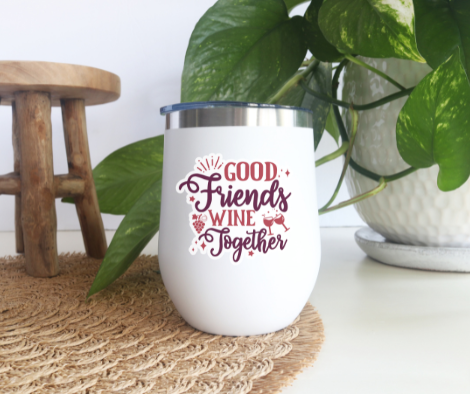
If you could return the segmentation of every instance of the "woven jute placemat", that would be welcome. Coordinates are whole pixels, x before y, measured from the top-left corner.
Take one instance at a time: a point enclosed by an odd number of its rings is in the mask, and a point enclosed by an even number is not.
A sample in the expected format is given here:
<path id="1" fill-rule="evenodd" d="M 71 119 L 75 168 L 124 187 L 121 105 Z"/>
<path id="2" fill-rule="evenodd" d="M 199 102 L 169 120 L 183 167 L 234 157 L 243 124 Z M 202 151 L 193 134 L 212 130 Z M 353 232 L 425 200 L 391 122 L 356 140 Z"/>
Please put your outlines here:
<path id="1" fill-rule="evenodd" d="M 156 256 L 141 256 L 125 275 L 107 289 L 86 301 L 85 297 L 101 262 L 80 254 L 60 255 L 61 274 L 56 277 L 44 279 L 30 277 L 25 274 L 23 257 L 0 258 L 0 393 L 7 393 L 162 393 L 172 394 L 189 393 L 230 393 L 234 394 L 255 393 L 276 393 L 289 384 L 302 369 L 314 362 L 323 341 L 323 326 L 319 314 L 308 303 L 298 319 L 285 329 L 271 334 L 249 337 L 226 337 L 210 335 L 197 331 L 185 323 L 172 304 L 158 272 L 158 260 Z"/>

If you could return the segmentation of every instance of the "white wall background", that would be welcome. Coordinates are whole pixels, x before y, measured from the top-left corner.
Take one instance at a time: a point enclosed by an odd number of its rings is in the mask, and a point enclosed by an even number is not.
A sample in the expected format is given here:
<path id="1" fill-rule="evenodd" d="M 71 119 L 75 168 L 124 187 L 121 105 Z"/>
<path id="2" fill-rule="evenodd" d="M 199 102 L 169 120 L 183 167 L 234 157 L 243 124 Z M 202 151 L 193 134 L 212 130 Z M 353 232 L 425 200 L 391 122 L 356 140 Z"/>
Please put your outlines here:
<path id="1" fill-rule="evenodd" d="M 159 107 L 180 101 L 180 80 L 186 48 L 193 27 L 205 11 L 216 0 L 81 0 L 77 2 L 58 0 L 16 0 L 2 3 L 0 29 L 1 45 L 0 60 L 38 60 L 87 65 L 104 69 L 119 74 L 122 84 L 122 96 L 117 102 L 101 106 L 88 107 L 87 114 L 89 140 L 93 167 L 113 151 L 129 143 L 164 133 L 164 119 L 159 114 Z M 11 145 L 11 107 L 0 106 L 0 174 L 11 172 L 13 168 L 13 153 Z M 52 115 L 54 162 L 55 174 L 67 173 L 67 166 L 62 127 L 59 108 L 53 108 Z M 338 160 L 321 167 L 318 171 L 317 184 L 319 204 L 326 202 L 335 188 L 342 163 Z M 352 207 L 321 216 L 321 226 L 349 226 L 363 224 Z M 57 201 L 58 229 L 78 229 L 79 225 L 74 206 Z M 0 196 L 0 231 L 12 231 L 14 227 L 14 198 L 10 196 Z M 326 134 L 317 152 L 317 158 L 335 149 L 335 142 Z M 105 229 L 116 229 L 122 218 L 104 214 Z M 349 198 L 344 186 L 337 201 Z M 306 6 L 301 6 L 293 12 L 303 14 Z"/>

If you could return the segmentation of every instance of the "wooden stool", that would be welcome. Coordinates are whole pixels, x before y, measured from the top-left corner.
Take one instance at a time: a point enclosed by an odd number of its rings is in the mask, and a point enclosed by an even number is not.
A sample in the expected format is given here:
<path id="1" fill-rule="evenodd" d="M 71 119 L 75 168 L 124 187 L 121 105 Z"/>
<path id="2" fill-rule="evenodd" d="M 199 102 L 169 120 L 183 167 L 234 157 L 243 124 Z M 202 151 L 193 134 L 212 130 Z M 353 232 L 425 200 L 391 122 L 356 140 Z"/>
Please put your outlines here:
<path id="1" fill-rule="evenodd" d="M 85 105 L 97 105 L 117 100 L 120 95 L 120 80 L 117 75 L 91 67 L 45 62 L 0 61 L 0 89 L 1 105 L 12 105 L 13 122 L 14 173 L 0 176 L 0 194 L 16 195 L 15 220 L 17 253 L 25 253 L 26 271 L 30 276 L 49 277 L 59 274 L 57 248 L 55 198 L 74 197 L 87 254 L 95 258 L 103 258 L 106 252 L 107 245 L 95 187 L 92 176 L 85 117 Z M 53 176 L 53 163 L 51 119 L 51 106 L 61 106 L 69 174 Z"/>

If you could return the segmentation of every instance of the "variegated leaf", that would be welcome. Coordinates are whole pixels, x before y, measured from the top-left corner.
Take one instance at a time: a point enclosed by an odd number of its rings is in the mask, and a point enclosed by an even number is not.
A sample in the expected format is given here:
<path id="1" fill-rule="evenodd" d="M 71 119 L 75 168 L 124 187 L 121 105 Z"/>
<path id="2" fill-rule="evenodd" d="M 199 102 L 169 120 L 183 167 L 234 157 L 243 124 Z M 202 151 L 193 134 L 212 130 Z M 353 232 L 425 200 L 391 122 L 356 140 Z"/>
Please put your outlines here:
<path id="1" fill-rule="evenodd" d="M 314 97 L 306 93 L 301 86 L 297 85 L 289 91 L 278 102 L 278 104 L 301 107 L 310 109 L 313 113 L 314 144 L 315 150 L 317 147 L 322 137 L 330 110 L 330 104 L 324 101 Z M 331 90 L 332 68 L 331 63 L 320 63 L 313 72 L 305 77 L 307 85 L 313 90 L 324 94 L 331 95 Z"/>
<path id="2" fill-rule="evenodd" d="M 182 78 L 181 101 L 227 100 L 265 102 L 275 92 L 297 71 L 305 57 L 307 50 L 303 31 L 304 19 L 299 16 L 289 18 L 284 0 L 218 0 L 202 17 L 197 24 L 191 36 L 186 55 Z"/>
<path id="3" fill-rule="evenodd" d="M 339 53 L 337 49 L 327 41 L 322 32 L 318 23 L 318 14 L 324 0 L 312 0 L 304 16 L 305 22 L 305 27 L 304 29 L 308 48 L 316 59 L 326 62 L 336 62 L 341 61 L 344 56 L 343 54 Z"/>
<path id="4" fill-rule="evenodd" d="M 431 67 L 436 68 L 441 64 L 447 60 L 452 53 L 458 46 L 460 49 L 461 60 L 469 79 L 470 77 L 470 0 L 414 0 L 414 4 L 416 17 L 416 38 L 419 51 Z"/>
<path id="5" fill-rule="evenodd" d="M 460 60 L 458 47 L 448 60 L 423 79 L 413 91 L 400 113 L 397 124 L 397 145 L 402 158 L 409 164 L 417 168 L 426 168 L 438 163 L 440 169 L 437 182 L 439 188 L 444 191 L 454 190 L 466 182 L 470 174 L 470 86 L 467 81 L 465 72 Z"/>
<path id="6" fill-rule="evenodd" d="M 284 0 L 284 1 L 289 12 L 296 7 L 296 6 L 306 2 L 310 0 Z"/>
<path id="7" fill-rule="evenodd" d="M 337 144 L 339 144 L 339 142 L 340 134 L 338 125 L 334 115 L 334 112 L 332 106 L 331 106 L 327 119 L 325 127 L 325 130 L 333 137 Z"/>
<path id="8" fill-rule="evenodd" d="M 381 58 L 393 57 L 412 60 L 420 62 L 425 62 L 418 51 L 414 34 L 414 13 L 412 0 L 326 0 L 321 7 L 319 14 L 319 25 L 328 41 L 335 46 L 342 52 L 352 54 L 358 54 L 366 57 Z"/>

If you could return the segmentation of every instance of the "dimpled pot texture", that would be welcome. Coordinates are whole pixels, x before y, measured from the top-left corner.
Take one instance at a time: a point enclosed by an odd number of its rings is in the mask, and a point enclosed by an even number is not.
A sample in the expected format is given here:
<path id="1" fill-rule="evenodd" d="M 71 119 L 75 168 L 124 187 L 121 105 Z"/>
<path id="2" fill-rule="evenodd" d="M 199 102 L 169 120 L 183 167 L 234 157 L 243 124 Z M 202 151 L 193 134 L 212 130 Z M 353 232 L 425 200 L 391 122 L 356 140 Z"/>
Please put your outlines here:
<path id="1" fill-rule="evenodd" d="M 461 188 L 451 192 L 442 192 L 437 188 L 438 166 L 426 169 L 422 169 L 399 180 L 389 183 L 386 189 L 378 194 L 355 205 L 360 217 L 373 229 L 386 238 L 397 243 L 428 246 L 470 247 L 470 182 L 465 183 Z M 396 124 L 399 113 L 407 98 L 402 98 L 375 109 L 360 112 L 358 133 L 352 155 L 355 160 L 364 167 L 379 174 L 388 175 L 399 172 L 409 167 L 399 154 L 396 144 Z M 343 100 L 359 104 L 369 103 L 396 92 L 397 88 L 379 76 L 360 66 L 353 64 L 348 64 L 344 76 Z M 405 60 L 393 59 L 371 59 L 363 58 L 362 60 L 392 77 L 407 88 L 417 85 L 424 76 L 432 70 L 427 65 Z M 376 187 L 377 183 L 369 179 L 349 168 L 346 182 L 350 196 L 358 195 Z M 350 129 L 350 122 L 347 118 L 346 125 Z"/>

